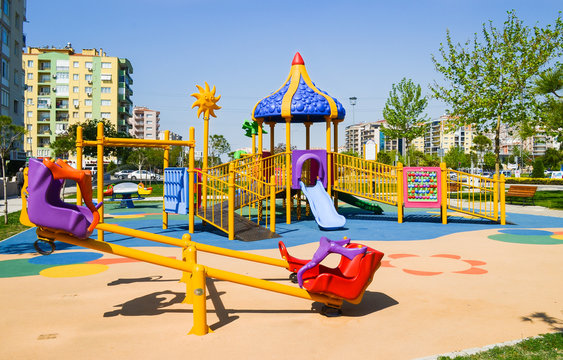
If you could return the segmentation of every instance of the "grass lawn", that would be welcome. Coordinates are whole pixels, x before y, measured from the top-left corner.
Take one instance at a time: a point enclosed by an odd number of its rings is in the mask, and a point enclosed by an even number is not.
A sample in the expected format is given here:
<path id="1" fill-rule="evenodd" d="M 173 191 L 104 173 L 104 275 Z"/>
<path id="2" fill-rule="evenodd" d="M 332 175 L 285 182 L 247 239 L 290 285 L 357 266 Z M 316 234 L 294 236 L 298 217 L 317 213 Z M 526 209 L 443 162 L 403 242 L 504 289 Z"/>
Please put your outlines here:
<path id="1" fill-rule="evenodd" d="M 3 240 L 11 236 L 21 232 L 29 228 L 29 227 L 22 225 L 19 221 L 20 214 L 21 210 L 16 212 L 10 213 L 8 215 L 8 224 L 4 224 L 4 215 L 0 219 L 1 223 L 0 228 L 0 240 Z"/>
<path id="2" fill-rule="evenodd" d="M 560 333 L 545 334 L 535 338 L 527 339 L 515 345 L 510 346 L 496 347 L 492 349 L 472 355 L 462 356 L 458 356 L 453 358 L 444 356 L 438 357 L 439 360 L 445 360 L 449 359 L 458 360 L 497 360 L 501 359 L 512 360 L 522 360 L 527 359 L 542 360 L 563 359 L 563 333 L 559 332 Z"/>

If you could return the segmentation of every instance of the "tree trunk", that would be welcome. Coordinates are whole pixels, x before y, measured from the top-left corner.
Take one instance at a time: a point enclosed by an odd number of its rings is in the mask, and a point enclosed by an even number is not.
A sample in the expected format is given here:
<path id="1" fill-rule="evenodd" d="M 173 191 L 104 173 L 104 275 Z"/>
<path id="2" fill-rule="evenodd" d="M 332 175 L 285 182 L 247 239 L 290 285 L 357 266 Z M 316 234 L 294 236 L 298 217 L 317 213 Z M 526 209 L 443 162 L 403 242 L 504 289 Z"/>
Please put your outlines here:
<path id="1" fill-rule="evenodd" d="M 497 123 L 495 135 L 495 172 L 498 176 L 499 175 L 500 165 L 500 133 L 501 115 L 499 114 L 497 119 Z"/>
<path id="2" fill-rule="evenodd" d="M 3 190 L 4 192 L 4 211 L 5 225 L 7 225 L 8 221 L 8 209 L 7 188 L 7 181 L 5 173 L 5 164 L 4 157 L 0 155 L 0 159 L 2 167 Z"/>

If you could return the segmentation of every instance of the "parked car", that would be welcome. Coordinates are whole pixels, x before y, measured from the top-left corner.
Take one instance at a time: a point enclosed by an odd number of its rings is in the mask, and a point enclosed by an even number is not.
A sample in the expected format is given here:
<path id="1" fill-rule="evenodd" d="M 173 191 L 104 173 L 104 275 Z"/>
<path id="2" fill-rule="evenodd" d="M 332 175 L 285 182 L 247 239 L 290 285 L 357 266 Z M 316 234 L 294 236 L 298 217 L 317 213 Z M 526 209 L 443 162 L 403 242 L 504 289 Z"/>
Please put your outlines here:
<path id="1" fill-rule="evenodd" d="M 159 175 L 146 170 L 136 170 L 128 174 L 127 178 L 131 180 L 149 180 L 149 179 L 153 180 L 157 180 L 161 177 Z"/>
<path id="2" fill-rule="evenodd" d="M 121 170 L 119 171 L 114 173 L 113 176 L 119 179 L 124 179 L 128 178 L 128 175 L 132 173 L 135 170 Z"/>

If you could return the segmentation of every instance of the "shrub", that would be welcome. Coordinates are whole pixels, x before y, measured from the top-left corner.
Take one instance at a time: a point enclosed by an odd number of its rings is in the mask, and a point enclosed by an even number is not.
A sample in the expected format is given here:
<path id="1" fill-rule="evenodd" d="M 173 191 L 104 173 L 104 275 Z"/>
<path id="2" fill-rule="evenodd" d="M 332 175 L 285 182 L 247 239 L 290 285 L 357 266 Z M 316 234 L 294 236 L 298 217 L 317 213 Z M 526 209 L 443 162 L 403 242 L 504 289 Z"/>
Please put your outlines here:
<path id="1" fill-rule="evenodd" d="M 543 178 L 544 176 L 544 170 L 545 170 L 543 162 L 540 158 L 539 158 L 535 160 L 533 164 L 533 170 L 531 176 L 533 178 Z"/>

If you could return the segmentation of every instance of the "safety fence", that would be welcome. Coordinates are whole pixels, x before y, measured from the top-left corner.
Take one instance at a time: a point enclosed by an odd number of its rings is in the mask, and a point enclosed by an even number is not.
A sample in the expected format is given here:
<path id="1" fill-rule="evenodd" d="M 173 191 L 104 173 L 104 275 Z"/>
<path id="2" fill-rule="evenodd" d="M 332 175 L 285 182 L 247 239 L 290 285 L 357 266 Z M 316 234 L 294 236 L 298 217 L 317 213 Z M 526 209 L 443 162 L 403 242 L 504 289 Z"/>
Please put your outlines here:
<path id="1" fill-rule="evenodd" d="M 215 176 L 196 169 L 197 178 L 201 178 L 202 185 L 194 188 L 195 198 L 201 198 L 201 206 L 194 209 L 196 216 L 223 231 L 228 233 L 228 219 L 225 215 L 228 211 L 228 198 L 229 194 L 228 179 L 224 180 L 222 176 Z"/>
<path id="2" fill-rule="evenodd" d="M 333 189 L 337 191 L 359 196 L 375 201 L 397 206 L 398 202 L 398 197 L 399 183 L 403 180 L 399 177 L 400 173 L 397 167 L 338 153 L 332 153 L 333 175 L 334 178 Z"/>
<path id="3" fill-rule="evenodd" d="M 505 210 L 504 188 L 505 180 L 502 174 L 499 179 L 495 173 L 493 179 L 450 169 L 442 169 L 446 185 L 446 203 L 447 209 L 470 215 L 484 218 L 503 223 L 505 222 Z"/>

